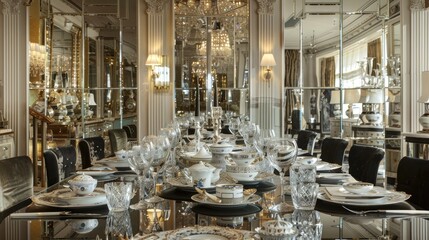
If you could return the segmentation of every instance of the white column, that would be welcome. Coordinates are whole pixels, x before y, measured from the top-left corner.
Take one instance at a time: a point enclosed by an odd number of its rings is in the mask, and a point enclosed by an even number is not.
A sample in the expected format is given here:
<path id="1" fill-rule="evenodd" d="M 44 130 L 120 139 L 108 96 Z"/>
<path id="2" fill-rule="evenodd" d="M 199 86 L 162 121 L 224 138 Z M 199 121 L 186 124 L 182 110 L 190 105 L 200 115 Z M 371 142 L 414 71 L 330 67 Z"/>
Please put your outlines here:
<path id="1" fill-rule="evenodd" d="M 419 117 L 424 113 L 424 104 L 417 102 L 421 95 L 421 80 L 423 71 L 429 71 L 429 48 L 428 44 L 429 36 L 429 9 L 424 10 L 412 9 L 411 12 L 411 68 L 410 91 L 409 97 L 411 102 L 411 113 L 410 132 L 416 132 L 422 130 L 422 128 L 418 121 Z"/>
<path id="2" fill-rule="evenodd" d="M 252 120 L 259 124 L 261 129 L 275 129 L 277 135 L 280 136 L 281 122 L 281 118 L 280 114 L 281 110 L 281 96 L 283 81 L 281 72 L 283 60 L 282 61 L 283 51 L 278 51 L 281 47 L 278 39 L 282 38 L 283 31 L 275 31 L 280 21 L 281 3 L 277 4 L 277 0 L 257 0 L 257 12 L 258 16 L 257 21 L 257 37 L 252 39 L 258 41 L 251 44 L 258 47 L 258 52 L 251 50 L 254 55 L 252 64 L 255 68 L 251 83 L 251 114 Z M 268 81 L 264 79 L 265 68 L 260 66 L 261 59 L 264 53 L 273 53 L 277 65 L 272 68 L 272 79 Z M 273 10 L 278 8 L 278 12 Z"/>
<path id="3" fill-rule="evenodd" d="M 174 75 L 173 62 L 174 51 L 172 30 L 173 12 L 171 1 L 165 0 L 145 0 L 146 5 L 140 1 L 139 14 L 139 68 L 139 114 L 139 132 L 141 136 L 153 134 L 157 134 L 161 127 L 165 127 L 173 119 L 174 107 L 173 103 L 174 99 L 174 88 L 173 79 Z M 160 57 L 166 55 L 167 65 L 170 69 L 170 88 L 167 90 L 158 90 L 154 89 L 154 85 L 150 76 L 150 72 L 148 68 L 145 64 L 148 54 L 158 54 Z"/>
<path id="4" fill-rule="evenodd" d="M 3 30 L 1 36 L 2 40 L 3 62 L 3 72 L 0 71 L 0 84 L 3 83 L 2 94 L 4 101 L 4 115 L 9 122 L 9 126 L 14 132 L 16 147 L 16 155 L 24 155 L 28 154 L 28 109 L 26 96 L 28 96 L 27 91 L 29 76 L 28 72 L 27 49 L 27 24 L 26 9 L 22 0 L 0 0 L 3 4 L 2 11 Z"/>

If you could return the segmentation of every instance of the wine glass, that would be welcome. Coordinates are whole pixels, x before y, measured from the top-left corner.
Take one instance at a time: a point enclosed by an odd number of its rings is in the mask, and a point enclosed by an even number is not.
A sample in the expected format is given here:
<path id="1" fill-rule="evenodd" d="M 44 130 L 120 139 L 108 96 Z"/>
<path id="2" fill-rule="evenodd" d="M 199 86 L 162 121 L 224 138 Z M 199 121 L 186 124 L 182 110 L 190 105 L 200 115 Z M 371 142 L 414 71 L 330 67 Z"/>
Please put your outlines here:
<path id="1" fill-rule="evenodd" d="M 243 139 L 245 143 L 247 151 L 248 150 L 252 150 L 254 145 L 254 136 L 258 134 L 259 130 L 259 126 L 249 121 L 246 121 L 241 123 L 240 125 L 239 132 L 243 138 Z"/>
<path id="2" fill-rule="evenodd" d="M 239 130 L 241 122 L 239 117 L 234 117 L 236 118 L 231 118 L 229 124 L 229 129 L 232 134 L 234 138 L 234 143 L 237 139 L 237 135 L 239 132 Z"/>
<path id="3" fill-rule="evenodd" d="M 255 147 L 260 155 L 261 157 L 265 158 L 267 155 L 267 145 L 268 141 L 274 138 L 275 138 L 275 133 L 274 129 L 263 129 L 259 131 L 258 131 L 256 135 L 255 136 Z M 270 165 L 268 161 L 263 161 L 261 167 L 260 165 L 260 170 L 264 172 L 272 172 L 273 169 L 270 168 Z"/>
<path id="4" fill-rule="evenodd" d="M 146 204 L 144 200 L 147 193 L 146 189 L 149 183 L 150 185 L 149 179 L 146 177 L 150 168 L 150 162 L 147 160 L 152 157 L 151 155 L 153 152 L 153 145 L 148 143 L 143 143 L 139 146 L 135 146 L 129 151 L 129 155 L 128 160 L 130 164 L 130 168 L 138 175 L 139 189 L 139 202 L 130 206 L 130 208 L 138 210 L 144 209 L 146 208 Z"/>
<path id="5" fill-rule="evenodd" d="M 290 138 L 276 138 L 268 141 L 266 146 L 267 148 L 267 160 L 274 169 L 278 171 L 280 179 L 280 190 L 281 202 L 271 208 L 272 211 L 278 213 L 288 213 L 293 212 L 294 209 L 293 206 L 285 202 L 284 197 L 284 176 L 285 170 L 289 168 L 291 164 L 295 161 L 298 152 L 298 148 L 295 140 Z"/>

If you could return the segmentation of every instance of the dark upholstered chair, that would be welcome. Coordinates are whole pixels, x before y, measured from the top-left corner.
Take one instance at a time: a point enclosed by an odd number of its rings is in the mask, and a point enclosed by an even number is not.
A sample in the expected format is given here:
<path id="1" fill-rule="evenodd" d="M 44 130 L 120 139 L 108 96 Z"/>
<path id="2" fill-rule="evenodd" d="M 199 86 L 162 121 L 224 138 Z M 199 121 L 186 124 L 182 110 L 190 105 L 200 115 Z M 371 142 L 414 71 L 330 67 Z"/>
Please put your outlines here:
<path id="1" fill-rule="evenodd" d="M 376 184 L 377 175 L 380 161 L 384 158 L 385 153 L 383 149 L 378 148 L 369 146 L 359 145 L 356 144 L 351 147 L 348 158 L 349 164 L 349 172 L 356 180 Z"/>
<path id="2" fill-rule="evenodd" d="M 403 191 L 411 195 L 411 196 L 408 202 L 418 208 L 429 210 L 429 160 L 407 157 L 403 157 L 400 161 L 398 166 L 397 175 L 397 182 L 396 191 Z"/>
<path id="3" fill-rule="evenodd" d="M 0 223 L 8 216 L 12 213 L 31 203 L 31 197 L 33 193 L 33 165 L 31 159 L 27 156 L 20 156 L 1 160 L 0 161 Z"/>
<path id="4" fill-rule="evenodd" d="M 137 126 L 134 124 L 129 124 L 131 125 L 126 125 L 121 128 L 124 129 L 126 133 L 127 137 L 129 141 L 135 141 L 139 140 L 137 138 Z"/>
<path id="5" fill-rule="evenodd" d="M 123 129 L 112 129 L 108 131 L 108 132 L 111 148 L 111 152 L 114 153 L 117 151 L 122 150 L 124 150 L 128 147 L 127 146 L 128 139 L 126 131 Z"/>
<path id="6" fill-rule="evenodd" d="M 297 146 L 303 150 L 307 150 L 309 155 L 312 155 L 313 153 L 314 148 L 316 140 L 317 134 L 318 133 L 308 130 L 301 130 L 298 132 L 297 141 Z"/>
<path id="7" fill-rule="evenodd" d="M 321 150 L 321 157 L 320 155 L 321 160 L 326 162 L 333 163 L 340 165 L 342 165 L 345 153 L 345 149 L 346 149 L 348 145 L 348 141 L 338 138 L 326 138 L 322 141 Z"/>
<path id="8" fill-rule="evenodd" d="M 97 160 L 101 159 L 105 157 L 105 153 L 104 151 L 105 145 L 103 137 L 90 137 L 92 138 L 87 138 L 80 140 L 78 146 L 80 153 L 82 164 L 82 168 L 84 169 L 92 166 L 91 162 Z"/>
<path id="9" fill-rule="evenodd" d="M 73 174 L 76 170 L 76 151 L 75 147 L 70 145 L 71 146 L 65 146 L 46 150 L 44 153 L 44 157 L 46 169 L 47 181 L 47 185 L 50 186 L 68 177 Z M 63 166 L 61 171 L 60 166 Z"/>

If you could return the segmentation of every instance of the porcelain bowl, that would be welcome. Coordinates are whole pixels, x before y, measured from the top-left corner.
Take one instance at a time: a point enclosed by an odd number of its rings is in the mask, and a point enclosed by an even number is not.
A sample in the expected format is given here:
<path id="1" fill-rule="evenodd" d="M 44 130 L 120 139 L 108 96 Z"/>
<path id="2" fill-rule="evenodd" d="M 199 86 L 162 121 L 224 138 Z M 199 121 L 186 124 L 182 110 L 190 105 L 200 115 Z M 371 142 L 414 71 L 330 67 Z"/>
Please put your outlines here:
<path id="1" fill-rule="evenodd" d="M 230 176 L 238 181 L 248 181 L 255 180 L 253 179 L 257 176 L 258 172 L 256 171 L 257 172 L 240 173 L 231 172 L 227 172 Z"/>
<path id="2" fill-rule="evenodd" d="M 349 182 L 343 184 L 343 188 L 349 192 L 357 194 L 363 194 L 368 192 L 373 189 L 373 185 L 374 186 L 372 183 L 362 182 Z"/>
<path id="3" fill-rule="evenodd" d="M 257 156 L 257 153 L 255 152 L 237 151 L 239 152 L 233 152 L 229 153 L 229 155 L 231 158 L 233 162 L 240 166 L 246 166 L 250 165 L 254 161 Z"/>
<path id="4" fill-rule="evenodd" d="M 210 146 L 210 152 L 213 154 L 228 154 L 232 152 L 234 147 L 233 145 L 227 144 L 221 143 L 223 144 L 214 144 Z"/>
<path id="5" fill-rule="evenodd" d="M 237 165 L 228 165 L 227 163 L 226 168 L 226 172 L 235 173 L 249 173 L 258 172 L 258 166 L 254 165 L 243 166 Z"/>
<path id="6" fill-rule="evenodd" d="M 80 195 L 87 195 L 93 192 L 95 189 L 97 185 L 97 180 L 93 178 L 89 175 L 81 174 L 83 175 L 79 175 L 72 179 L 67 182 L 70 186 L 70 188 L 75 194 Z"/>
<path id="7" fill-rule="evenodd" d="M 96 219 L 72 219 L 74 220 L 69 220 L 69 223 L 74 231 L 79 234 L 85 234 L 90 232 L 95 228 L 98 226 L 98 220 Z"/>
<path id="8" fill-rule="evenodd" d="M 116 156 L 118 160 L 126 161 L 128 157 L 128 152 L 124 150 L 120 150 L 115 152 L 115 156 Z"/>

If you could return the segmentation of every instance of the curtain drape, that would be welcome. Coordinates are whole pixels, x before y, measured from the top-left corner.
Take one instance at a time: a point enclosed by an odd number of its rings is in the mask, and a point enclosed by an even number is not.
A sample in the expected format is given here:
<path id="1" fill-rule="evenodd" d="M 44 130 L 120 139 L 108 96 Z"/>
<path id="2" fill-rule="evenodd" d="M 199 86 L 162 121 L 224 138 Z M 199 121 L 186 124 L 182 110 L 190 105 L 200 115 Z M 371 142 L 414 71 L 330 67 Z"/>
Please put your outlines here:
<path id="1" fill-rule="evenodd" d="M 335 58 L 333 55 L 332 57 L 324 58 L 321 61 L 321 86 L 324 87 L 334 87 L 335 85 Z"/>
<path id="2" fill-rule="evenodd" d="M 298 86 L 299 73 L 300 65 L 300 59 L 299 50 L 285 50 L 285 79 L 284 86 L 287 87 L 294 87 Z M 291 116 L 292 110 L 295 104 L 293 93 L 292 91 L 287 91 L 286 94 L 285 117 L 284 122 L 285 122 L 285 126 L 288 126 L 288 120 Z"/>
<path id="3" fill-rule="evenodd" d="M 377 39 L 372 41 L 367 44 L 367 51 L 368 57 L 374 57 L 373 64 L 373 69 L 379 69 L 380 71 L 381 57 L 381 42 L 380 38 Z M 375 72 L 374 71 L 369 75 L 375 76 Z"/>

